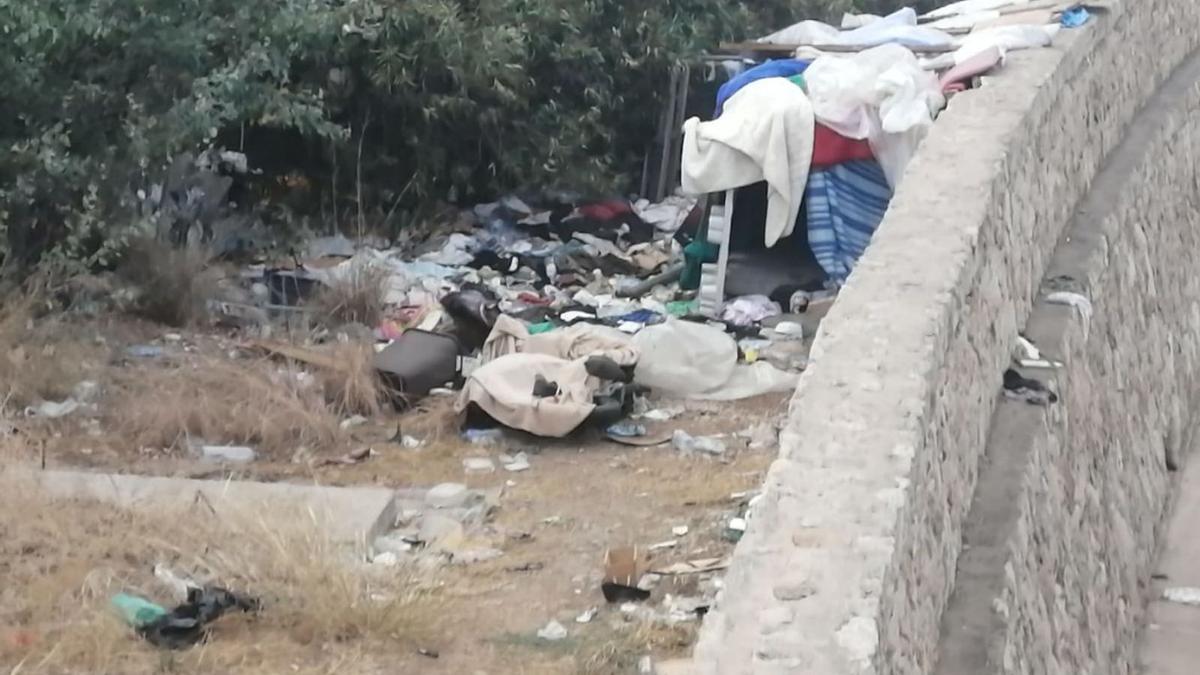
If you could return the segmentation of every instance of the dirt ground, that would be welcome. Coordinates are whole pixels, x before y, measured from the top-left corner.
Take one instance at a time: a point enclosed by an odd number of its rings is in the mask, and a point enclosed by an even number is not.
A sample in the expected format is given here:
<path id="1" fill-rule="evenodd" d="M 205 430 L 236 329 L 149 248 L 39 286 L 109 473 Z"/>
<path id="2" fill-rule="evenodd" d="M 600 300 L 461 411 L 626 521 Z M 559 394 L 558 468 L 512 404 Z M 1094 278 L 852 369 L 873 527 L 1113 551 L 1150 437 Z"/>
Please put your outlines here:
<path id="1" fill-rule="evenodd" d="M 223 330 L 179 331 L 119 316 L 96 319 L 53 316 L 10 326 L 8 343 L 0 342 L 12 377 L 33 384 L 9 393 L 8 418 L 0 418 L 0 457 L 5 464 L 186 477 L 424 488 L 446 481 L 503 490 L 489 527 L 503 556 L 483 563 L 417 571 L 405 566 L 384 569 L 330 550 L 313 531 L 265 536 L 262 522 L 240 528 L 196 515 L 131 513 L 92 503 L 50 503 L 33 493 L 5 494 L 3 531 L 0 535 L 0 667 L 15 673 L 193 672 L 630 673 L 646 653 L 661 659 L 686 653 L 699 622 L 666 625 L 606 604 L 599 590 L 607 548 L 677 540 L 676 545 L 653 552 L 652 565 L 729 555 L 726 525 L 742 510 L 777 450 L 773 442 L 751 450 L 740 432 L 775 423 L 786 409 L 786 394 L 730 403 L 688 403 L 650 398 L 652 407 L 681 409 L 669 422 L 646 422 L 651 436 L 682 429 L 694 435 L 720 435 L 730 449 L 720 458 L 679 453 L 670 443 L 645 449 L 620 445 L 596 434 L 554 441 L 510 434 L 499 446 L 474 446 L 459 436 L 447 397 L 431 397 L 403 416 L 379 407 L 363 423 L 342 428 L 351 413 L 306 394 L 307 368 L 268 357 L 250 346 L 247 336 Z M 137 639 L 106 607 L 112 591 L 154 588 L 153 564 L 196 560 L 222 584 L 273 598 L 256 617 L 225 617 L 206 646 L 166 654 Z M 187 449 L 198 429 L 208 443 L 245 443 L 261 453 L 255 462 L 224 467 L 199 460 Z M 80 381 L 95 382 L 83 409 L 55 420 L 18 413 L 21 409 L 78 393 Z M 526 452 L 531 467 L 523 472 L 464 473 L 463 458 Z M 659 608 L 667 596 L 695 596 L 698 577 L 689 575 L 663 580 L 645 605 Z M 315 461 L 368 447 L 374 454 L 357 464 L 315 467 Z M 567 639 L 551 642 L 536 638 L 536 631 L 554 618 L 569 630 Z M 575 623 L 575 617 L 594 606 L 600 613 L 588 624 Z M 398 442 L 404 434 L 421 442 L 415 449 Z M 687 525 L 687 535 L 675 536 L 671 529 Z M 156 349 L 129 352 L 133 345 L 150 345 Z"/>

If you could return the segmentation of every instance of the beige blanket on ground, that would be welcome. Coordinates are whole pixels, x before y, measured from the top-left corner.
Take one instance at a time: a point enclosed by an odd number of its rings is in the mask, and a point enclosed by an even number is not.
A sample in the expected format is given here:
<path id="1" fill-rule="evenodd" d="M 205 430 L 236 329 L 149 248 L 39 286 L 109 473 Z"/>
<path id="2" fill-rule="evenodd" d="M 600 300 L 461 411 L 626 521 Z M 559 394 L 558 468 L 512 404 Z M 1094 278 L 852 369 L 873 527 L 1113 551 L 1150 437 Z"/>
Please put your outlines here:
<path id="1" fill-rule="evenodd" d="M 523 430 L 540 436 L 557 437 L 565 436 L 579 426 L 594 410 L 593 397 L 603 382 L 587 374 L 585 363 L 589 356 L 607 356 L 619 365 L 634 365 L 638 359 L 638 352 L 625 333 L 602 326 L 583 324 L 530 336 L 523 322 L 503 314 L 497 321 L 481 352 L 482 365 L 469 376 L 455 406 L 460 413 L 471 403 L 475 403 L 497 421 L 509 427 Z M 539 398 L 532 395 L 538 376 L 557 385 L 557 395 Z"/>
<path id="2" fill-rule="evenodd" d="M 620 366 L 636 365 L 638 353 L 629 336 L 615 329 L 604 326 L 582 323 L 536 335 L 530 335 L 525 325 L 519 320 L 503 314 L 495 324 L 482 349 L 480 362 L 485 363 L 507 354 L 522 353 L 551 355 L 570 360 L 595 356 L 607 356 Z"/>
<path id="3" fill-rule="evenodd" d="M 764 181 L 768 184 L 768 203 L 765 228 L 765 245 L 770 247 L 793 231 L 803 197 L 811 164 L 814 139 L 814 118 L 813 107 L 801 87 L 784 78 L 768 78 L 747 84 L 728 100 L 720 117 L 706 123 L 694 117 L 685 122 L 682 158 L 682 188 L 685 193 L 695 195 L 719 192 Z"/>
<path id="4" fill-rule="evenodd" d="M 592 397 L 601 384 L 600 380 L 587 374 L 583 358 L 571 361 L 545 354 L 518 354 L 507 354 L 477 368 L 467 380 L 456 405 L 460 412 L 473 402 L 501 424 L 541 436 L 560 437 L 567 435 L 581 424 L 595 408 Z M 538 375 L 557 384 L 557 395 L 539 398 L 532 395 Z"/>

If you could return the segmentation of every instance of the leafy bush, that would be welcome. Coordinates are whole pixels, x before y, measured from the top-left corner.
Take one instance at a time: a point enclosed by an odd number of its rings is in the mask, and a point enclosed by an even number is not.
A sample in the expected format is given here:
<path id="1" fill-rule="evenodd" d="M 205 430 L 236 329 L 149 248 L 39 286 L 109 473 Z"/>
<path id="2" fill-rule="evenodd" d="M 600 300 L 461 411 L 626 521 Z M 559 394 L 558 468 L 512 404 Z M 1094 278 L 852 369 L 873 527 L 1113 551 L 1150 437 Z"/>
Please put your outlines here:
<path id="1" fill-rule="evenodd" d="M 445 0 L 0 0 L 0 177 L 0 274 L 17 272 L 50 253 L 89 265 L 108 265 L 128 240 L 146 230 L 139 193 L 159 184 L 173 155 L 214 146 L 244 150 L 265 173 L 241 199 L 243 208 L 287 194 L 291 210 L 321 214 L 326 226 L 400 224 L 433 202 L 470 200 L 523 186 L 628 187 L 656 124 L 670 65 L 726 39 L 739 39 L 788 22 L 847 9 L 852 0 Z"/>

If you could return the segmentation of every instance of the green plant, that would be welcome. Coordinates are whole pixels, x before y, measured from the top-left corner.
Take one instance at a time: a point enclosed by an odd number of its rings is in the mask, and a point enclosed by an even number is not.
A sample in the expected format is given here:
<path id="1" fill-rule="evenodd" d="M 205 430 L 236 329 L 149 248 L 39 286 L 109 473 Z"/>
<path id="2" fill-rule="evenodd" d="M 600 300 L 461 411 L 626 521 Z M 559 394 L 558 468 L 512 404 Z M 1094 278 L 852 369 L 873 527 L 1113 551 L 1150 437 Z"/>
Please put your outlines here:
<path id="1" fill-rule="evenodd" d="M 12 278 L 50 254 L 84 268 L 111 266 L 131 239 L 153 230 L 151 197 L 177 154 L 217 147 L 244 151 L 263 175 L 243 179 L 239 208 L 318 219 L 327 229 L 403 226 L 441 202 L 467 202 L 516 188 L 566 187 L 598 192 L 629 189 L 655 128 L 670 68 L 724 40 L 755 36 L 803 18 L 834 19 L 855 4 L 882 11 L 883 0 L 468 0 L 0 0 L 0 189 L 0 277 Z"/>

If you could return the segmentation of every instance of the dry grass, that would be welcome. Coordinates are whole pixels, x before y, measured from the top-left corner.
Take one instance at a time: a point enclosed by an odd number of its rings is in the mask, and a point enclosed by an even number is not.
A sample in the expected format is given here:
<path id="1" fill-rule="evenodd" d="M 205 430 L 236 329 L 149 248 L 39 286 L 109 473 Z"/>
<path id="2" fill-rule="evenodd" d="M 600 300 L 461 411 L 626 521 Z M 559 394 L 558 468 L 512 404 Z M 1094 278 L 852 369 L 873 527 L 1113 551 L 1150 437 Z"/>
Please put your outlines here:
<path id="1" fill-rule="evenodd" d="M 232 361 L 219 357 L 195 357 L 185 365 L 132 369 L 117 372 L 105 407 L 106 427 L 126 438 L 133 447 L 168 448 L 185 446 L 189 440 L 203 440 L 211 444 L 223 443 L 252 445 L 261 453 L 287 459 L 301 446 L 320 451 L 335 446 L 340 438 L 339 417 L 326 403 L 320 384 L 296 370 L 281 369 L 266 361 Z"/>
<path id="2" fill-rule="evenodd" d="M 132 243 L 121 266 L 121 274 L 136 285 L 140 292 L 136 312 L 144 318 L 170 326 L 183 327 L 197 324 L 207 316 L 206 302 L 215 295 L 216 281 L 215 271 L 210 268 L 211 254 L 203 248 L 189 247 L 178 249 L 146 237 Z"/>
<path id="3" fill-rule="evenodd" d="M 392 672 L 381 665 L 410 654 L 425 639 L 434 615 L 430 584 L 405 571 L 369 569 L 321 535 L 314 522 L 282 512 L 277 523 L 248 515 L 219 523 L 198 507 L 189 512 L 129 512 L 100 503 L 52 502 L 21 489 L 0 493 L 0 510 L 24 515 L 0 522 L 0 671 L 25 674 L 202 672 L 209 673 L 320 672 Z M 176 571 L 258 597 L 265 608 L 257 615 L 229 614 L 215 623 L 208 643 L 180 652 L 166 653 L 140 641 L 110 612 L 108 599 L 121 590 L 140 594 L 170 607 L 171 595 L 153 579 L 152 566 L 164 562 Z"/>
<path id="4" fill-rule="evenodd" d="M 625 675 L 636 672 L 639 660 L 645 655 L 653 653 L 660 656 L 664 654 L 674 655 L 683 653 L 694 643 L 698 627 L 698 623 L 681 623 L 672 626 L 660 623 L 644 622 L 611 633 L 601 639 L 589 641 L 580 647 L 575 656 L 577 675 Z"/>
<path id="5" fill-rule="evenodd" d="M 339 367 L 320 369 L 317 373 L 324 387 L 326 398 L 333 411 L 343 416 L 360 415 L 375 417 L 381 413 L 387 399 L 386 390 L 373 365 L 374 351 L 370 345 L 347 343 L 337 345 L 330 354 Z"/>
<path id="6" fill-rule="evenodd" d="M 19 410 L 40 400 L 61 400 L 69 396 L 76 385 L 101 366 L 102 351 L 96 344 L 87 342 L 74 326 L 63 320 L 35 319 L 36 298 L 27 295 L 11 297 L 0 303 L 0 409 Z"/>
<path id="7" fill-rule="evenodd" d="M 374 328 L 380 324 L 386 304 L 388 272 L 378 265 L 364 264 L 353 266 L 342 276 L 323 288 L 307 303 L 325 321 L 334 324 L 356 323 Z"/>

